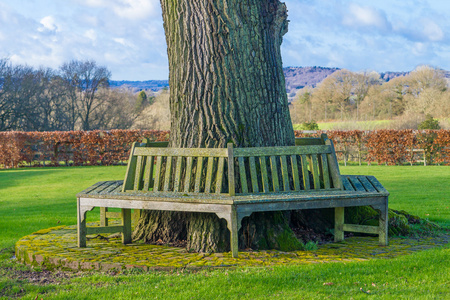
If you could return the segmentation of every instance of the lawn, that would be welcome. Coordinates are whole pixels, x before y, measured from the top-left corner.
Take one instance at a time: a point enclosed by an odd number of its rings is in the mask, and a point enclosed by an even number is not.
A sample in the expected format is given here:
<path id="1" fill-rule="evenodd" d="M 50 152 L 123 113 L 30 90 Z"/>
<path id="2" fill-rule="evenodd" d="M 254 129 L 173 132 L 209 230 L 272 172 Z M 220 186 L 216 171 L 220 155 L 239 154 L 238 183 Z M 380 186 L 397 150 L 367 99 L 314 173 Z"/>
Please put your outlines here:
<path id="1" fill-rule="evenodd" d="M 297 265 L 268 268 L 249 268 L 194 271 L 178 270 L 171 272 L 156 272 L 113 275 L 99 272 L 63 275 L 71 279 L 55 279 L 59 274 L 49 274 L 49 283 L 45 285 L 34 283 L 29 279 L 23 279 L 20 274 L 28 274 L 33 270 L 29 267 L 18 265 L 11 259 L 15 242 L 21 237 L 43 228 L 76 223 L 76 207 L 75 194 L 96 181 L 121 179 L 126 171 L 124 166 L 108 167 L 43 168 L 0 171 L 0 298 L 8 299 L 17 296 L 27 299 L 170 299 L 249 299 L 265 299 L 270 298 L 293 299 L 305 298 L 360 299 L 369 297 L 379 299 L 450 299 L 450 263 L 450 246 L 446 246 L 386 260 L 374 260 L 363 262 L 329 263 L 310 265 Z M 439 223 L 450 229 L 450 167 L 435 166 L 391 167 L 381 166 L 341 167 L 342 174 L 363 174 L 376 176 L 390 192 L 390 208 L 404 210 Z M 99 214 L 89 214 L 93 219 Z"/>

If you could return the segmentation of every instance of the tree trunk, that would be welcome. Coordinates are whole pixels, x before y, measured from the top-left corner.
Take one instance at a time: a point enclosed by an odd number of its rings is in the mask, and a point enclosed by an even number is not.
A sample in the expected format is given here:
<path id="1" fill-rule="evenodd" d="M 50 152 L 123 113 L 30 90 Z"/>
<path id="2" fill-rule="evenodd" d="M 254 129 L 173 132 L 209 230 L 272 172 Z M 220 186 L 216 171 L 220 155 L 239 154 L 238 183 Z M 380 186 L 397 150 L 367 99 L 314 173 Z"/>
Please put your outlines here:
<path id="1" fill-rule="evenodd" d="M 289 111 L 280 51 L 283 36 L 287 31 L 287 10 L 285 4 L 277 0 L 220 0 L 216 1 L 206 0 L 161 0 L 166 38 L 168 48 L 171 121 L 170 147 L 204 147 L 208 148 L 225 147 L 230 141 L 237 147 L 250 147 L 294 145 L 295 139 Z M 224 251 L 229 250 L 229 233 L 225 221 L 212 214 L 196 214 L 164 212 L 144 212 L 135 231 L 135 238 L 153 241 L 160 239 L 169 242 L 179 237 L 181 232 L 186 232 L 187 249 L 201 252 Z M 247 223 L 240 231 L 240 248 L 294 248 L 300 246 L 288 224 L 288 220 L 282 212 L 254 214 L 243 221 Z M 177 220 L 175 230 L 167 229 L 172 218 Z M 168 221 L 157 223 L 161 218 Z"/>

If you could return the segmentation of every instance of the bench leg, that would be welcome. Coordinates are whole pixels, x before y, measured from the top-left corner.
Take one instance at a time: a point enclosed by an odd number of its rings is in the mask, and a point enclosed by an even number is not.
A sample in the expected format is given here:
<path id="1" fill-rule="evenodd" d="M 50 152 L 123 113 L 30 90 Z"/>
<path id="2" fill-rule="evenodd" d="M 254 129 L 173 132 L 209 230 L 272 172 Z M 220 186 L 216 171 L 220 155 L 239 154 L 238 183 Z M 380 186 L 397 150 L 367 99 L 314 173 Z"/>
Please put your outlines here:
<path id="1" fill-rule="evenodd" d="M 389 219 L 388 214 L 388 198 L 386 197 L 384 206 L 380 208 L 379 213 L 380 211 L 379 222 L 379 244 L 382 246 L 387 246 L 388 244 L 388 223 Z"/>
<path id="2" fill-rule="evenodd" d="M 334 237 L 334 241 L 336 242 L 340 242 L 344 240 L 344 233 L 343 229 L 344 221 L 344 207 L 336 207 L 335 210 L 335 220 Z"/>
<path id="3" fill-rule="evenodd" d="M 232 257 L 234 258 L 238 258 L 238 221 L 236 209 L 234 206 L 232 206 L 230 219 L 231 223 L 231 241 L 230 239 L 231 245 Z"/>
<path id="4" fill-rule="evenodd" d="M 123 225 L 122 239 L 122 243 L 124 244 L 128 244 L 132 242 L 131 231 L 131 209 L 121 209 L 121 213 Z"/>
<path id="5" fill-rule="evenodd" d="M 100 226 L 104 226 L 102 227 L 108 226 L 108 218 L 106 216 L 107 211 L 108 213 L 108 208 L 106 207 L 100 207 Z"/>
<path id="6" fill-rule="evenodd" d="M 86 232 L 87 234 L 86 225 L 86 221 L 85 214 L 84 210 L 82 213 L 80 205 L 80 201 L 81 200 L 77 199 L 77 239 L 78 247 L 86 247 Z"/>

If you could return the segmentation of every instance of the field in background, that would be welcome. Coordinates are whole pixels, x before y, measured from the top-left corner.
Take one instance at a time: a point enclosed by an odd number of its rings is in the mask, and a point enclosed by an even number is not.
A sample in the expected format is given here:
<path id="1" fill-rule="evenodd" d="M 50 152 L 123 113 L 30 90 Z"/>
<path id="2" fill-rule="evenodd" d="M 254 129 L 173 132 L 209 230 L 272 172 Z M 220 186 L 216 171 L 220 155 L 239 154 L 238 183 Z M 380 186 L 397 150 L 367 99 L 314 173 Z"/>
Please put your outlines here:
<path id="1" fill-rule="evenodd" d="M 370 294 L 383 299 L 403 298 L 412 299 L 445 299 L 450 297 L 449 282 L 450 265 L 441 263 L 450 260 L 450 246 L 420 252 L 393 259 L 358 262 L 345 262 L 308 265 L 290 265 L 267 268 L 220 269 L 197 271 L 151 272 L 143 274 L 138 272 L 119 275 L 96 273 L 73 274 L 72 279 L 46 285 L 29 283 L 18 275 L 34 271 L 29 267 L 18 265 L 11 260 L 14 244 L 21 237 L 44 228 L 76 223 L 76 193 L 98 181 L 123 179 L 125 166 L 96 167 L 32 168 L 0 171 L 0 299 L 9 299 L 18 293 L 25 299 L 167 299 L 238 299 L 249 298 L 256 299 L 279 298 L 287 299 L 340 298 L 366 299 Z M 391 194 L 389 199 L 391 208 L 404 210 L 439 223 L 450 229 L 450 205 L 448 181 L 450 177 L 450 168 L 442 166 L 362 166 L 341 167 L 342 174 L 363 174 L 376 176 Z M 98 214 L 90 213 L 88 221 L 98 220 Z"/>

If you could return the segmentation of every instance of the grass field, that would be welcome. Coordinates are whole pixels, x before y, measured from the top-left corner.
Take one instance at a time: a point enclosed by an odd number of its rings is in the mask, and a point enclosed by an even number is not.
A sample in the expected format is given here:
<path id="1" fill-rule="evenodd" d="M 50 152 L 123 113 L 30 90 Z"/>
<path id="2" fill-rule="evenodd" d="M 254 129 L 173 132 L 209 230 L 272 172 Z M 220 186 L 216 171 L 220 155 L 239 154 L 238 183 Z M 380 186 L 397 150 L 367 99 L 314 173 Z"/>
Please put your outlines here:
<path id="1" fill-rule="evenodd" d="M 47 275 L 54 278 L 44 285 L 22 278 L 23 274 L 34 274 L 30 267 L 18 265 L 11 259 L 15 242 L 21 237 L 43 228 L 76 223 L 76 193 L 97 181 L 121 179 L 126 171 L 124 166 L 108 167 L 48 168 L 9 170 L 0 171 L 0 298 L 8 299 L 20 296 L 26 299 L 208 299 L 267 299 L 271 298 L 294 299 L 304 298 L 309 299 L 365 299 L 369 297 L 376 299 L 450 299 L 450 245 L 388 260 L 374 260 L 363 262 L 331 263 L 308 265 L 281 266 L 270 268 L 256 268 L 209 270 L 194 272 L 185 271 L 137 273 L 115 275 L 99 273 L 66 274 L 69 279 L 55 279 L 58 275 Z M 358 174 L 375 175 L 390 192 L 390 208 L 404 210 L 439 223 L 450 229 L 450 168 L 435 166 L 391 167 L 381 166 L 341 167 L 342 174 Z M 93 218 L 99 214 L 88 214 Z"/>
<path id="2" fill-rule="evenodd" d="M 318 122 L 319 129 L 322 130 L 369 130 L 384 129 L 388 129 L 392 121 L 388 120 L 375 120 L 373 121 L 345 121 L 339 122 L 341 121 L 331 122 Z M 294 130 L 302 130 L 301 124 L 293 124 Z"/>

